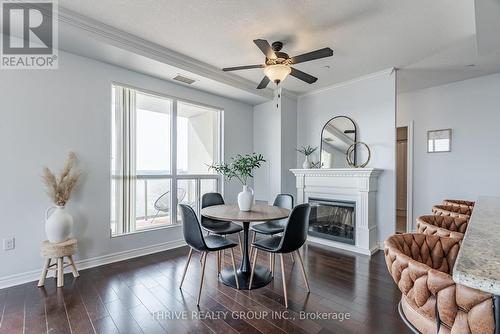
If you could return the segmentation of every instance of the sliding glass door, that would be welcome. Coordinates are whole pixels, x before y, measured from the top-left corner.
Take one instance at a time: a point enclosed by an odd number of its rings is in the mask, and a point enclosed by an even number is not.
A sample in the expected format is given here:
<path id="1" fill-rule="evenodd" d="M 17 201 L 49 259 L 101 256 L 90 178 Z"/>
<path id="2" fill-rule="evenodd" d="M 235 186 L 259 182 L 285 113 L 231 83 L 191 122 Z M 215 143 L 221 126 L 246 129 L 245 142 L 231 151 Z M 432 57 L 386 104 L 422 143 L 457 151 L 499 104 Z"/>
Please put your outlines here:
<path id="1" fill-rule="evenodd" d="M 184 203 L 192 206 L 199 214 L 201 196 L 208 191 L 221 191 L 221 181 L 219 176 L 208 171 L 208 165 L 220 161 L 221 143 L 220 133 L 222 112 L 217 109 L 199 105 L 120 86 L 114 84 L 113 89 L 112 116 L 112 164 L 111 231 L 112 235 L 126 234 L 149 229 L 170 226 L 180 223 L 180 218 L 177 214 L 177 204 Z"/>

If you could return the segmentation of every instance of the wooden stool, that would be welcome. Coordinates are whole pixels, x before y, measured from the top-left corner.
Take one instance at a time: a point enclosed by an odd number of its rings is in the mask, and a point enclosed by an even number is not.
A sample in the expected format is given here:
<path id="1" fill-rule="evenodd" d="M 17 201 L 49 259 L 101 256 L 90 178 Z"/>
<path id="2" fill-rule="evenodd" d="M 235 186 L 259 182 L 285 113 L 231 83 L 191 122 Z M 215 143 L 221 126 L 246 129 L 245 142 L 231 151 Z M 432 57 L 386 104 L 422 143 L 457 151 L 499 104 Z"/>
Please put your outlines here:
<path id="1" fill-rule="evenodd" d="M 70 239 L 61 243 L 51 243 L 47 240 L 42 242 L 41 249 L 41 254 L 44 259 L 44 265 L 40 279 L 38 283 L 38 287 L 42 287 L 44 285 L 48 270 L 55 270 L 57 279 L 57 287 L 64 287 L 64 268 L 70 266 L 74 277 L 79 277 L 79 274 L 73 260 L 72 255 L 76 252 L 77 246 L 77 239 Z M 68 258 L 69 263 L 64 263 L 64 257 Z M 56 262 L 51 264 L 51 260 L 55 260 Z"/>

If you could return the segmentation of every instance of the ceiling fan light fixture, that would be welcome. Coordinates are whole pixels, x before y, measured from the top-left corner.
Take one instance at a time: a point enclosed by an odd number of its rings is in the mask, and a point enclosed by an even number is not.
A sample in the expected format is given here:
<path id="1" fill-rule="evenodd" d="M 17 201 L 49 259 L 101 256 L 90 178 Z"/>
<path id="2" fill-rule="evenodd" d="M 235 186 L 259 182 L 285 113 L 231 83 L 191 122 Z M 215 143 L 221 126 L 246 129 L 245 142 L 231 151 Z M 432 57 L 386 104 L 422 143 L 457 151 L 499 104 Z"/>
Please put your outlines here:
<path id="1" fill-rule="evenodd" d="M 264 73 L 269 79 L 277 84 L 281 82 L 291 73 L 291 69 L 289 66 L 282 64 L 274 64 L 272 65 L 267 65 L 263 70 Z"/>

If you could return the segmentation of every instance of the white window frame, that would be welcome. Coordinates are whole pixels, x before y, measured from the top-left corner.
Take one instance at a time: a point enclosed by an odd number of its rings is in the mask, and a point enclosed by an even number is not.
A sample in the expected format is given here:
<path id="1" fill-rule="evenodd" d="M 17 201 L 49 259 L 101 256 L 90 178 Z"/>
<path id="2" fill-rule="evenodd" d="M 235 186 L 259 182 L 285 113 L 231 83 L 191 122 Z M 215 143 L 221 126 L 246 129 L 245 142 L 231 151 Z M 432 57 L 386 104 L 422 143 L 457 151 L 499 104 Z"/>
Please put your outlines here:
<path id="1" fill-rule="evenodd" d="M 215 162 L 219 163 L 224 161 L 224 133 L 223 129 L 224 121 L 224 110 L 223 108 L 165 94 L 151 91 L 146 89 L 136 87 L 118 82 L 112 82 L 110 91 L 112 95 L 113 86 L 128 88 L 138 93 L 171 100 L 172 102 L 170 129 L 171 134 L 170 143 L 171 165 L 169 174 L 155 175 L 137 175 L 137 180 L 145 180 L 145 182 L 150 179 L 169 179 L 171 183 L 171 194 L 177 194 L 177 184 L 178 180 L 195 180 L 196 184 L 195 198 L 197 199 L 198 217 L 200 216 L 201 200 L 201 180 L 216 180 L 216 191 L 220 193 L 224 196 L 224 183 L 223 177 L 219 174 L 178 174 L 177 167 L 177 126 L 178 102 L 186 103 L 210 109 L 217 110 L 217 130 L 218 142 Z M 147 229 L 135 230 L 135 224 L 129 227 L 129 231 L 118 234 L 113 234 L 110 227 L 111 238 L 164 229 L 180 227 L 181 225 L 177 218 L 177 196 L 170 196 L 171 202 L 171 218 L 175 223 L 163 226 L 154 227 Z M 110 165 L 111 177 L 113 179 L 112 170 Z M 110 146 L 115 139 L 111 138 Z M 148 216 L 146 210 L 146 215 L 145 220 Z M 111 218 L 109 222 L 111 225 Z"/>

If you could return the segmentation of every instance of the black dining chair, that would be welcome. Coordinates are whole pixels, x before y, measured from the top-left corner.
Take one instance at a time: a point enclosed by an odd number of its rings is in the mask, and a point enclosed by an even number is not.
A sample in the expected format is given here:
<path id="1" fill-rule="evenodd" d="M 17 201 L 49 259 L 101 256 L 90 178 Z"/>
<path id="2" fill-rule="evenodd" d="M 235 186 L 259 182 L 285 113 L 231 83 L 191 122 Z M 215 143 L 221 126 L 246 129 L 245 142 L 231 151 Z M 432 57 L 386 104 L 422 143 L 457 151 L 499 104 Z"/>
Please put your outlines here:
<path id="1" fill-rule="evenodd" d="M 197 305 L 199 305 L 203 283 L 207 256 L 208 252 L 220 252 L 221 250 L 230 249 L 233 268 L 237 287 L 239 290 L 239 284 L 237 275 L 233 248 L 237 246 L 237 244 L 219 235 L 211 235 L 204 237 L 197 217 L 191 206 L 184 204 L 179 204 L 183 225 L 183 229 L 184 239 L 190 248 L 187 260 L 179 287 L 181 290 L 184 279 L 192 256 L 193 250 L 201 252 L 202 262 L 202 270 L 198 296 L 197 301 Z"/>
<path id="2" fill-rule="evenodd" d="M 303 245 L 307 238 L 309 221 L 309 217 L 311 209 L 309 204 L 300 204 L 293 209 L 290 215 L 284 231 L 283 236 L 275 236 L 258 240 L 252 243 L 253 249 L 253 259 L 252 268 L 249 285 L 249 289 L 251 289 L 253 278 L 259 250 L 273 254 L 279 254 L 280 256 L 285 305 L 288 309 L 287 291 L 285 273 L 284 267 L 283 254 L 290 253 L 295 253 L 299 259 L 301 266 L 302 273 L 306 286 L 308 292 L 310 292 L 309 284 L 300 252 L 298 251 Z"/>
<path id="3" fill-rule="evenodd" d="M 265 235 L 272 236 L 276 234 L 283 233 L 287 223 L 289 219 L 275 220 L 251 226 L 250 229 L 253 233 L 252 239 L 252 243 L 256 241 L 257 233 Z M 290 210 L 292 210 L 294 206 L 294 199 L 292 195 L 288 194 L 278 194 L 275 199 L 273 205 L 274 206 Z M 274 258 L 270 256 L 270 268 L 272 273 L 274 273 Z M 292 262 L 295 262 L 292 254 L 291 256 Z"/>
<path id="4" fill-rule="evenodd" d="M 224 236 L 232 234 L 237 234 L 241 255 L 242 253 L 242 243 L 241 239 L 240 232 L 243 231 L 243 227 L 235 223 L 232 222 L 222 221 L 208 218 L 201 216 L 201 225 L 209 234 L 213 234 L 220 235 Z M 201 205 L 202 209 L 210 206 L 219 205 L 224 205 L 225 203 L 221 193 L 212 192 L 210 193 L 205 193 L 202 197 L 202 201 Z M 218 261 L 218 268 L 220 272 L 220 255 Z"/>

